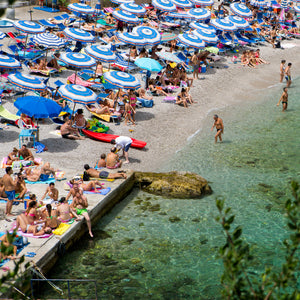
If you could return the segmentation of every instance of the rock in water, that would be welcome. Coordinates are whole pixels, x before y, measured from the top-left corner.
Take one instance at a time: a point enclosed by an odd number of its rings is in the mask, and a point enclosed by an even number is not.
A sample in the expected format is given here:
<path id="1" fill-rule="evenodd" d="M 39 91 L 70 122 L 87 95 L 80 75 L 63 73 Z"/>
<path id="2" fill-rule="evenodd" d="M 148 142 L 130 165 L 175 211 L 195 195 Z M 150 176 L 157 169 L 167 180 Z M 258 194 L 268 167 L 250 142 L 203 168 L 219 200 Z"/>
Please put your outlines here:
<path id="1" fill-rule="evenodd" d="M 144 190 L 150 193 L 163 196 L 175 198 L 198 198 L 205 195 L 212 193 L 212 190 L 208 183 L 204 178 L 197 174 L 188 172 L 182 172 L 172 171 L 174 172 L 163 173 L 141 172 L 135 172 L 135 177 L 136 181 L 140 186 Z"/>

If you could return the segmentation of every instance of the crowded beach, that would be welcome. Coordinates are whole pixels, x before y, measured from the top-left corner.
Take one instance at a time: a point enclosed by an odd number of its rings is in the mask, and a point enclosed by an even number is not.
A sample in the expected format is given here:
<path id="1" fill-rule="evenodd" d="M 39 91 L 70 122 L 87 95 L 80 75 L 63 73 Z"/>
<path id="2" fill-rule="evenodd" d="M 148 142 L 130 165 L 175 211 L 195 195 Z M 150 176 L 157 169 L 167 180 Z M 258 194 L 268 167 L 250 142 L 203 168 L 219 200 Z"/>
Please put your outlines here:
<path id="1" fill-rule="evenodd" d="M 265 73 L 273 72 L 268 84 L 281 82 L 283 87 L 292 85 L 290 59 L 296 51 L 300 34 L 297 25 L 297 6 L 281 2 L 253 1 L 242 3 L 215 3 L 209 0 L 153 0 L 151 4 L 141 5 L 126 1 L 113 0 L 113 7 L 102 8 L 99 3 L 94 7 L 81 3 L 69 4 L 69 13 L 60 13 L 46 18 L 40 13 L 38 19 L 33 12 L 33 20 L 19 18 L 3 37 L 4 45 L 0 56 L 1 76 L 1 167 L 0 192 L 3 232 L 2 240 L 8 245 L 6 230 L 17 230 L 19 241 L 23 236 L 29 239 L 46 238 L 63 234 L 78 222 L 86 222 L 89 236 L 93 237 L 91 222 L 89 215 L 89 197 L 105 196 L 111 191 L 110 187 L 115 180 L 122 182 L 127 178 L 128 169 L 152 169 L 183 145 L 186 138 L 198 130 L 209 109 L 233 104 L 232 93 L 242 94 L 250 90 Z M 21 243 L 15 243 L 12 254 L 0 256 L 4 263 L 17 257 L 25 245 Z M 212 129 L 223 130 L 224 126 L 217 117 Z M 227 83 L 233 78 L 240 78 L 239 86 L 234 88 L 234 82 Z M 232 92 L 225 96 L 223 91 L 232 86 Z M 282 52 L 278 53 L 285 45 L 290 45 Z M 287 61 L 279 66 L 284 57 Z"/>

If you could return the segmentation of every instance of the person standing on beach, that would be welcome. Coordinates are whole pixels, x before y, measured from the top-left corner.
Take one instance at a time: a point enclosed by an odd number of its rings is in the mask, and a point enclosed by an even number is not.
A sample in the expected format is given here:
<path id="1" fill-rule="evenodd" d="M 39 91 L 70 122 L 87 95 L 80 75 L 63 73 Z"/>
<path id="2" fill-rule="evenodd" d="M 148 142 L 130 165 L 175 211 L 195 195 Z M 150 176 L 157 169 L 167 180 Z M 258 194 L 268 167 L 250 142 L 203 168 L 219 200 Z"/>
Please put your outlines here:
<path id="1" fill-rule="evenodd" d="M 215 143 L 217 143 L 218 137 L 221 143 L 222 141 L 222 136 L 221 136 L 224 132 L 224 125 L 222 119 L 218 117 L 219 116 L 215 114 L 213 118 L 214 118 L 214 123 L 211 129 L 211 132 L 215 126 L 217 131 L 217 132 L 215 136 Z"/>
<path id="2" fill-rule="evenodd" d="M 124 136 L 119 136 L 118 138 L 114 139 L 111 140 L 111 144 L 116 145 L 116 148 L 119 150 L 123 149 L 123 156 L 125 156 L 125 160 L 124 164 L 128 164 L 129 163 L 129 159 L 128 152 L 130 147 L 132 143 L 132 139 L 130 137 Z"/>
<path id="3" fill-rule="evenodd" d="M 286 86 L 284 89 L 283 87 L 283 92 L 280 99 L 279 98 L 279 103 L 278 101 L 277 105 L 278 107 L 281 101 L 282 103 L 282 111 L 283 113 L 286 109 L 287 111 L 288 103 L 288 90 Z"/>
<path id="4" fill-rule="evenodd" d="M 291 84 L 292 80 L 291 82 L 291 69 L 292 63 L 288 63 L 288 65 L 286 69 L 285 70 L 286 78 L 287 82 L 287 86 L 285 87 L 289 88 Z"/>
<path id="5" fill-rule="evenodd" d="M 199 66 L 200 66 L 198 57 L 198 53 L 199 52 L 195 51 L 193 57 L 192 55 L 191 61 L 193 65 L 193 78 L 197 77 L 198 80 L 199 78 Z"/>
<path id="6" fill-rule="evenodd" d="M 6 210 L 5 214 L 8 216 L 13 216 L 11 213 L 13 202 L 15 199 L 15 193 L 16 183 L 12 178 L 11 176 L 13 173 L 12 167 L 6 167 L 6 173 L 3 177 L 2 179 L 4 187 L 4 189 L 8 199 L 6 206 Z"/>
<path id="7" fill-rule="evenodd" d="M 280 82 L 282 83 L 284 77 L 285 71 L 285 66 L 286 60 L 282 60 L 280 66 Z"/>

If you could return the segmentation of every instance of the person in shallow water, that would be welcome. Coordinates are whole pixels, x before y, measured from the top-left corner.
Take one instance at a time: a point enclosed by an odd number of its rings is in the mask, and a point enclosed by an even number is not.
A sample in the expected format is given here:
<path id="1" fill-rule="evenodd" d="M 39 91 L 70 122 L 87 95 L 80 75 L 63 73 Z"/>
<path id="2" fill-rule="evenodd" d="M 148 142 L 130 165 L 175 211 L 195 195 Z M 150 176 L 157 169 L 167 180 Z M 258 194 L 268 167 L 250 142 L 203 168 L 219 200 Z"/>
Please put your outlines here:
<path id="1" fill-rule="evenodd" d="M 215 136 L 215 143 L 217 143 L 218 137 L 221 143 L 222 141 L 222 136 L 221 136 L 224 132 L 224 127 L 222 119 L 217 116 L 219 115 L 214 115 L 214 123 L 211 129 L 211 132 L 215 126 L 217 131 L 217 132 Z"/>
<path id="2" fill-rule="evenodd" d="M 281 101 L 282 103 L 282 112 L 285 112 L 288 106 L 288 90 L 286 86 L 284 89 L 283 87 L 283 92 L 280 99 L 279 98 L 279 103 L 278 101 L 277 105 L 278 107 Z"/>

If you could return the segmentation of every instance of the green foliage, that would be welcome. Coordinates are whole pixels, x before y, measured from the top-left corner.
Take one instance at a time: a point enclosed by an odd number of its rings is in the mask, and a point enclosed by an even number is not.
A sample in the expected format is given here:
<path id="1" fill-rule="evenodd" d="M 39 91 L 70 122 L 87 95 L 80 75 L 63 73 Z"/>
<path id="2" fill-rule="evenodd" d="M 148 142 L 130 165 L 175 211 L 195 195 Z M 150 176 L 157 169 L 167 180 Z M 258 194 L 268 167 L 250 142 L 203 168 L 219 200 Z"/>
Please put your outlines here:
<path id="1" fill-rule="evenodd" d="M 258 276 L 254 276 L 249 271 L 249 267 L 253 258 L 251 252 L 249 244 L 242 239 L 242 228 L 239 226 L 233 227 L 235 216 L 231 214 L 231 208 L 225 208 L 225 203 L 224 199 L 216 199 L 216 205 L 220 215 L 216 217 L 216 221 L 221 224 L 226 238 L 225 244 L 219 250 L 219 257 L 223 260 L 224 270 L 221 280 L 223 287 L 223 295 L 225 299 L 262 299 L 266 300 L 271 299 L 300 300 L 300 293 L 297 285 L 298 281 L 297 275 L 300 270 L 299 257 L 300 233 L 300 201 L 299 184 L 293 181 L 291 184 L 292 189 L 293 199 L 286 200 L 285 207 L 287 222 L 287 226 L 291 232 L 289 238 L 283 241 L 286 253 L 284 262 L 281 267 L 281 271 L 277 272 L 271 268 L 266 268 L 264 272 Z"/>

